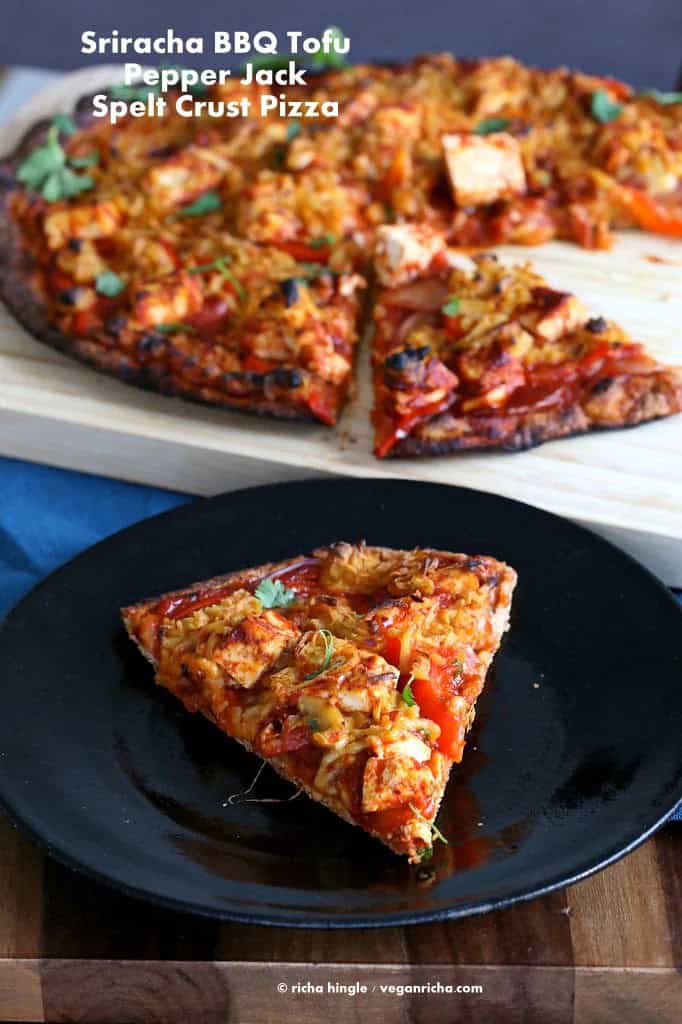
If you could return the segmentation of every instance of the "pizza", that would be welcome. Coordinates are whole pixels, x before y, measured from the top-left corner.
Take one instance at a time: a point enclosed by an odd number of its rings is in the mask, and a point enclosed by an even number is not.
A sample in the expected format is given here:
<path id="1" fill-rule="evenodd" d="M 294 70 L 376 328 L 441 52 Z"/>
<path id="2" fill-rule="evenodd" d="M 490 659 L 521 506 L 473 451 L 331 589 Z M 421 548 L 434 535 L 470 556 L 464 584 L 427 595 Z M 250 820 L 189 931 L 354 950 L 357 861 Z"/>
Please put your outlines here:
<path id="1" fill-rule="evenodd" d="M 443 836 L 434 824 L 452 765 L 461 761 L 466 738 L 489 667 L 507 627 L 516 575 L 513 569 L 491 557 L 449 553 L 425 548 L 408 551 L 341 542 L 303 556 L 226 575 L 127 607 L 121 611 L 128 633 L 155 669 L 156 682 L 178 697 L 190 712 L 200 711 L 226 734 L 265 760 L 283 777 L 351 824 L 357 825 L 414 863 L 430 855 L 434 839 Z"/>
<path id="2" fill-rule="evenodd" d="M 661 365 L 614 322 L 592 315 L 578 297 L 550 286 L 528 263 L 506 265 L 492 251 L 470 256 L 448 249 L 435 232 L 401 225 L 384 227 L 378 232 L 376 258 L 378 277 L 383 283 L 374 308 L 373 356 L 375 447 L 377 456 L 434 454 L 463 449 L 524 449 L 550 439 L 595 429 L 629 426 L 682 411 L 682 368 Z"/>
<path id="3" fill-rule="evenodd" d="M 325 71 L 286 91 L 291 103 L 318 108 L 331 99 L 339 104 L 338 119 L 287 118 L 276 109 L 257 117 L 266 86 L 231 80 L 209 88 L 195 117 L 182 116 L 170 96 L 165 116 L 127 117 L 114 124 L 93 117 L 91 98 L 83 99 L 74 114 L 36 125 L 0 168 L 0 293 L 13 313 L 36 337 L 130 383 L 225 407 L 334 424 L 348 393 L 373 246 L 385 226 L 431 232 L 453 245 L 481 248 L 501 243 L 536 244 L 558 236 L 588 247 L 608 247 L 612 228 L 636 227 L 682 238 L 682 107 L 677 94 L 637 94 L 619 81 L 561 69 L 544 72 L 505 58 L 468 61 L 437 54 L 396 66 L 362 65 Z M 208 104 L 219 111 L 249 98 L 251 114 L 238 118 L 209 116 Z"/>

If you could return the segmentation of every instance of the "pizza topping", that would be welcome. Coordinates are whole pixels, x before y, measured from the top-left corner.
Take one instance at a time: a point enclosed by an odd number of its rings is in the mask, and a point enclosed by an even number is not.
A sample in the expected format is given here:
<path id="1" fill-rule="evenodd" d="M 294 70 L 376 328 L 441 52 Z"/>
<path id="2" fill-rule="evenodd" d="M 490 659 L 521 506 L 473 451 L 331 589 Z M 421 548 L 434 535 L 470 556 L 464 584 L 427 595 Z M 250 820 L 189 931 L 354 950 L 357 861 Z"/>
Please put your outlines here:
<path id="1" fill-rule="evenodd" d="M 117 296 L 125 287 L 125 282 L 114 272 L 104 270 L 96 276 L 95 285 L 97 293 L 113 298 Z"/>
<path id="2" fill-rule="evenodd" d="M 182 272 L 178 274 L 167 275 L 159 280 L 146 282 L 135 294 L 134 317 L 144 328 L 153 327 L 170 329 L 185 318 L 199 312 L 203 302 L 202 288 L 196 277 Z"/>
<path id="3" fill-rule="evenodd" d="M 458 206 L 463 207 L 489 204 L 501 199 L 507 199 L 525 192 L 526 180 L 519 144 L 514 137 L 504 132 L 499 132 L 489 137 L 482 137 L 465 133 L 445 135 L 442 140 L 446 163 L 455 200 Z"/>
<path id="4" fill-rule="evenodd" d="M 274 579 L 265 578 L 258 586 L 254 593 L 261 603 L 264 608 L 286 607 L 296 599 L 296 593 L 295 591 L 285 587 L 279 579 Z"/>
<path id="5" fill-rule="evenodd" d="M 602 123 L 608 123 L 620 117 L 623 109 L 623 105 L 612 100 L 608 92 L 604 89 L 594 90 L 591 97 L 590 106 L 592 116 L 598 121 Z"/>

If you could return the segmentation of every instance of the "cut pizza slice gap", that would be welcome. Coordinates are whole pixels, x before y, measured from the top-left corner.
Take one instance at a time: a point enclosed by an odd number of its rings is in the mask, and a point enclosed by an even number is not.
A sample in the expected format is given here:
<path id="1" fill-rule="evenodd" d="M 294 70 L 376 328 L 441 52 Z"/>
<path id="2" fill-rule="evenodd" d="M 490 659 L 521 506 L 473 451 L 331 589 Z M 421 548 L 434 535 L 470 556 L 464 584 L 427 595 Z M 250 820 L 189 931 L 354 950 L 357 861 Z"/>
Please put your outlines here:
<path id="1" fill-rule="evenodd" d="M 422 549 L 407 551 L 340 542 L 303 557 L 233 573 L 125 608 L 122 613 L 128 633 L 155 668 L 157 683 L 176 695 L 189 711 L 200 711 L 224 732 L 267 761 L 281 775 L 348 822 L 359 826 L 414 863 L 429 855 L 438 830 L 434 824 L 452 764 L 461 761 L 465 740 L 488 669 L 507 627 L 516 572 L 493 558 Z"/>
<path id="2" fill-rule="evenodd" d="M 375 448 L 377 456 L 435 454 L 461 449 L 491 448 L 524 449 L 547 440 L 599 428 L 624 427 L 682 411 L 682 368 L 661 365 L 616 323 L 592 316 L 577 296 L 551 287 L 529 264 L 505 265 L 491 252 L 471 257 L 447 248 L 441 236 L 427 228 L 398 225 L 379 228 L 374 263 L 381 289 L 374 310 L 375 327 L 373 349 Z"/>

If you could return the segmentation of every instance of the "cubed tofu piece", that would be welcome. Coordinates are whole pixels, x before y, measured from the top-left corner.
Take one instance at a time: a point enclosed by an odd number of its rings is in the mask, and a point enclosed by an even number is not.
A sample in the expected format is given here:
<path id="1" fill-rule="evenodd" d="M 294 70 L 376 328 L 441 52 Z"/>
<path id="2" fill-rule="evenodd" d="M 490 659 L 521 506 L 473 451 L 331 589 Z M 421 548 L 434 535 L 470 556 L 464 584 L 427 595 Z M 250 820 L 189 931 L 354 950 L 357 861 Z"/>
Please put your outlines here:
<path id="1" fill-rule="evenodd" d="M 589 318 L 589 313 L 586 307 L 572 294 L 542 287 L 532 289 L 532 306 L 521 316 L 521 322 L 526 329 L 545 341 L 553 342 L 583 326 Z"/>
<path id="2" fill-rule="evenodd" d="M 393 288 L 405 283 L 427 271 L 434 257 L 443 250 L 444 244 L 442 236 L 426 228 L 405 224 L 379 226 L 376 236 L 374 265 L 380 282 L 389 288 Z"/>
<path id="3" fill-rule="evenodd" d="M 108 237 L 114 234 L 122 224 L 123 218 L 120 208 L 112 201 L 105 201 L 100 203 L 77 205 L 55 210 L 49 213 L 44 220 L 44 228 L 49 248 L 55 250 L 63 248 L 71 239 L 84 240 L 92 240 Z"/>
<path id="4" fill-rule="evenodd" d="M 81 284 L 91 282 L 100 274 L 107 270 L 107 263 L 99 254 L 94 243 L 90 241 L 83 241 L 75 248 L 67 246 L 57 253 L 57 263 L 60 269 L 72 276 L 77 283 Z"/>
<path id="5" fill-rule="evenodd" d="M 525 192 L 526 180 L 518 141 L 509 133 L 501 132 L 485 137 L 469 133 L 454 133 L 441 137 L 448 172 L 456 204 L 461 207 L 487 205 L 501 199 L 508 199 Z"/>
<path id="6" fill-rule="evenodd" d="M 201 194 L 217 186 L 225 173 L 227 162 L 223 156 L 207 148 L 190 146 L 181 152 L 150 168 L 143 179 L 143 188 L 159 208 L 169 208 L 190 202 Z"/>
<path id="7" fill-rule="evenodd" d="M 153 327 L 159 324 L 181 322 L 200 311 L 203 303 L 202 289 L 198 276 L 185 273 L 168 275 L 158 280 L 146 283 L 136 292 L 134 312 L 134 318 L 144 327 Z"/>
<path id="8" fill-rule="evenodd" d="M 248 616 L 221 642 L 214 647 L 212 658 L 224 673 L 228 685 L 246 688 L 252 687 L 266 670 L 272 667 L 283 651 L 294 643 L 300 634 L 298 628 L 276 612 L 266 610 L 261 616 Z"/>
<path id="9" fill-rule="evenodd" d="M 364 769 L 362 792 L 362 812 L 371 813 L 393 807 L 408 804 L 421 790 L 431 794 L 434 787 L 434 777 L 428 764 L 421 764 L 412 757 L 397 753 L 384 757 L 370 757 Z"/>

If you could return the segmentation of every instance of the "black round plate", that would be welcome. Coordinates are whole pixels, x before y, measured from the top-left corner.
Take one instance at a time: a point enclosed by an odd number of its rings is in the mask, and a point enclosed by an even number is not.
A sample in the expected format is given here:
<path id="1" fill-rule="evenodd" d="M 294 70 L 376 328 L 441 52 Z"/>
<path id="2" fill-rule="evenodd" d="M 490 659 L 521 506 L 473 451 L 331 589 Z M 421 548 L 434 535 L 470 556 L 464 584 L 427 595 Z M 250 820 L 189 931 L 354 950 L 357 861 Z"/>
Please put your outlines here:
<path id="1" fill-rule="evenodd" d="M 0 629 L 0 673 L 4 684 L 0 720 L 0 798 L 13 817 L 63 862 L 127 891 L 183 910 L 256 923 L 341 927 L 427 921 L 500 907 L 575 880 L 624 854 L 656 827 L 682 796 L 681 612 L 670 593 L 634 561 L 592 533 L 555 516 L 513 501 L 465 489 L 405 481 L 333 479 L 252 488 L 193 503 L 131 527 L 94 547 L 52 575 L 19 604 Z M 250 784 L 260 762 L 153 684 L 151 669 L 128 640 L 119 621 L 118 606 L 216 574 L 293 555 L 336 540 L 361 540 L 395 547 L 425 546 L 498 556 L 519 570 L 511 627 L 484 691 L 462 766 L 453 771 L 438 822 L 450 845 L 441 845 L 429 868 L 414 868 L 303 796 L 291 802 L 227 803 Z M 259 798 L 285 798 L 293 791 L 267 768 L 253 792 Z"/>

